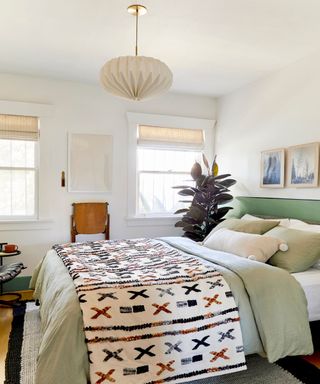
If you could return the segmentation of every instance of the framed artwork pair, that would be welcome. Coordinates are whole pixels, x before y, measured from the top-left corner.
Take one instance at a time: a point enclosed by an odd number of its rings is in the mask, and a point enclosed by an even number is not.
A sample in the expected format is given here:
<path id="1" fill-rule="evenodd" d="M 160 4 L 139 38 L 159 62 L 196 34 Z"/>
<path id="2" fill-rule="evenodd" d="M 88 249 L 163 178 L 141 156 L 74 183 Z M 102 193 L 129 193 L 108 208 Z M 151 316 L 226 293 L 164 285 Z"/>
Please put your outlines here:
<path id="1" fill-rule="evenodd" d="M 286 185 L 289 187 L 318 187 L 319 161 L 319 143 L 310 143 L 291 147 L 268 150 L 261 152 L 261 176 L 260 187 L 276 188 L 283 188 L 285 184 L 285 175 L 286 177 Z"/>

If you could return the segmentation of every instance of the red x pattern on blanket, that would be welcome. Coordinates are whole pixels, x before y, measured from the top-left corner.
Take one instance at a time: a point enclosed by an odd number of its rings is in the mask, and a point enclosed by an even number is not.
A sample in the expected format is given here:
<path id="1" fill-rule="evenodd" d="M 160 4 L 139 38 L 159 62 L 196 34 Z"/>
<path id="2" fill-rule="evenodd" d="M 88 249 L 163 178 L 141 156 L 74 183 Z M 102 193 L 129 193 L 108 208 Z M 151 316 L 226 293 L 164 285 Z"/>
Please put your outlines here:
<path id="1" fill-rule="evenodd" d="M 58 245 L 53 247 L 65 264 L 74 282 L 83 314 L 84 327 L 90 364 L 90 375 L 91 383 L 116 383 L 121 384 L 134 383 L 157 384 L 169 382 L 180 383 L 190 380 L 228 373 L 246 369 L 238 311 L 232 293 L 222 275 L 211 266 L 197 258 L 176 249 L 160 241 L 148 239 L 133 239 L 135 240 L 103 241 Z"/>

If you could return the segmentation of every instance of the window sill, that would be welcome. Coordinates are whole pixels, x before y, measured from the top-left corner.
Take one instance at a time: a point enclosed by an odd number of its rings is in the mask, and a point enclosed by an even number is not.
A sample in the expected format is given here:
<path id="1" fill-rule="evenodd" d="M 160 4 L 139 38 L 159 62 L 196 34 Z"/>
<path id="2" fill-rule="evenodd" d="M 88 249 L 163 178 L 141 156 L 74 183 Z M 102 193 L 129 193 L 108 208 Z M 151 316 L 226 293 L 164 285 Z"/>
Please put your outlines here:
<path id="1" fill-rule="evenodd" d="M 0 220 L 0 231 L 18 231 L 39 230 L 47 230 L 52 228 L 53 220 L 51 219 L 27 219 L 25 220 L 21 219 L 19 220 Z"/>
<path id="2" fill-rule="evenodd" d="M 168 226 L 168 225 L 172 226 L 182 217 L 179 215 L 169 215 L 165 216 L 135 216 L 127 217 L 127 222 L 128 226 Z"/>

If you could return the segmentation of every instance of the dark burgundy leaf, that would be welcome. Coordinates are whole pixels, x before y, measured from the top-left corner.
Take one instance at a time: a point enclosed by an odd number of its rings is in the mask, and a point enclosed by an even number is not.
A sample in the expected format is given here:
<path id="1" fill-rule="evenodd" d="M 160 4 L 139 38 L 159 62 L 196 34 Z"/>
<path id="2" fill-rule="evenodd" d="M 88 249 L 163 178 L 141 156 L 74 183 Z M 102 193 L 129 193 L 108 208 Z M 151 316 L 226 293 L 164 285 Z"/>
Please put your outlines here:
<path id="1" fill-rule="evenodd" d="M 176 189 L 180 189 L 193 188 L 187 185 L 183 185 L 185 186 L 174 186 L 171 188 Z"/>
<path id="2" fill-rule="evenodd" d="M 219 175 L 214 177 L 216 181 L 217 180 L 220 180 L 228 177 L 232 175 L 230 174 L 222 174 L 224 175 Z"/>
<path id="3" fill-rule="evenodd" d="M 181 208 L 183 209 L 179 209 L 173 213 L 176 214 L 185 213 L 189 211 L 189 208 Z"/>
<path id="4" fill-rule="evenodd" d="M 233 196 L 227 193 L 222 193 L 216 196 L 216 201 L 219 203 L 232 200 L 233 198 Z"/>
<path id="5" fill-rule="evenodd" d="M 202 186 L 203 183 L 206 178 L 206 177 L 205 175 L 201 175 L 201 176 L 197 178 L 196 183 L 196 185 L 198 188 Z"/>
<path id="6" fill-rule="evenodd" d="M 191 175 L 194 180 L 197 180 L 202 174 L 202 170 L 201 165 L 197 162 L 196 161 L 192 167 L 191 171 Z"/>
<path id="7" fill-rule="evenodd" d="M 220 184 L 225 187 L 228 188 L 235 184 L 236 184 L 236 180 L 232 179 L 228 179 L 220 181 L 219 180 L 219 184 Z"/>
<path id="8" fill-rule="evenodd" d="M 178 192 L 178 194 L 182 196 L 194 196 L 195 192 L 193 190 L 189 189 L 184 189 Z"/>

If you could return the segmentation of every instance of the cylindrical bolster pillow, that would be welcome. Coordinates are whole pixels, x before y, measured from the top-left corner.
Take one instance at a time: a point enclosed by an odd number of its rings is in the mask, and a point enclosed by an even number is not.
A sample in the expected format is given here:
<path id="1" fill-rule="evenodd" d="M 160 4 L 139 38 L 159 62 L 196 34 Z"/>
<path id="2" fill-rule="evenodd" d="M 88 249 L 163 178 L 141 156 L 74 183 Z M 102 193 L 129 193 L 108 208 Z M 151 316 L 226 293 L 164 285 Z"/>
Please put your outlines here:
<path id="1" fill-rule="evenodd" d="M 288 250 L 288 245 L 283 241 L 275 237 L 244 233 L 223 228 L 216 232 L 206 240 L 203 242 L 203 246 L 216 250 L 230 253 L 256 261 L 265 262 L 279 250 L 284 251 Z"/>

